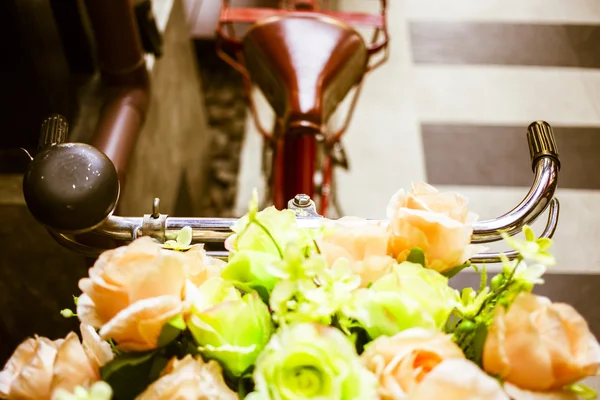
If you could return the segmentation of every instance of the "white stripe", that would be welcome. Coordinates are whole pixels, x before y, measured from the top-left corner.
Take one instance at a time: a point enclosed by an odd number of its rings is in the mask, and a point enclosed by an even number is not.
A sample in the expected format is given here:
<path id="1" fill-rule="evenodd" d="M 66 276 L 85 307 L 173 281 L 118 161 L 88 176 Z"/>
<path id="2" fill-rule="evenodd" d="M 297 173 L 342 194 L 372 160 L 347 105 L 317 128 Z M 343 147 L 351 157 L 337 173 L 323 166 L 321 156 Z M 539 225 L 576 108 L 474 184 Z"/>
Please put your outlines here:
<path id="1" fill-rule="evenodd" d="M 152 4 L 152 9 L 156 22 L 158 28 L 160 32 L 164 33 L 173 10 L 173 4 L 174 0 L 154 0 Z M 179 7 L 179 12 L 183 12 L 183 7 Z"/>
<path id="2" fill-rule="evenodd" d="M 543 23 L 574 24 L 600 24 L 600 3 L 596 0 L 455 0 L 451 1 L 445 0 L 405 0 L 407 18 L 411 20 L 432 20 L 488 22 Z"/>
<path id="3" fill-rule="evenodd" d="M 418 112 L 422 122 L 482 123 L 487 124 L 520 124 L 525 126 L 534 120 L 543 119 L 557 125 L 596 126 L 600 124 L 600 70 L 592 70 L 572 68 L 475 66 L 446 66 L 415 66 L 415 79 L 416 83 L 415 100 L 418 105 Z"/>
<path id="4" fill-rule="evenodd" d="M 338 177 L 338 191 L 343 212 L 350 215 L 357 215 L 369 218 L 383 218 L 388 200 L 398 187 L 408 187 L 413 180 L 421 180 L 425 178 L 425 171 L 420 130 L 414 99 L 416 90 L 414 79 L 414 68 L 403 1 L 390 1 L 389 8 L 390 32 L 390 57 L 385 65 L 368 76 L 351 124 L 343 141 L 349 158 L 350 168 L 349 173 L 339 172 Z M 346 5 L 360 4 L 363 11 L 369 1 L 359 0 L 344 0 L 341 8 L 347 10 Z"/>
<path id="5" fill-rule="evenodd" d="M 554 246 L 551 250 L 557 259 L 557 266 L 552 268 L 549 272 L 600 272 L 600 248 L 597 243 L 597 239 L 600 235 L 600 191 L 567 189 L 558 189 L 556 196 L 561 204 L 558 227 L 554 237 Z M 519 203 L 527 192 L 527 188 L 501 187 L 473 187 L 437 185 L 438 189 L 442 191 L 454 191 L 465 195 L 469 200 L 469 209 L 480 215 L 480 220 L 495 218 L 507 212 Z M 539 234 L 544 230 L 547 216 L 546 213 L 533 224 L 534 231 Z M 501 251 L 506 247 L 501 243 L 494 243 L 490 246 L 493 251 Z"/>

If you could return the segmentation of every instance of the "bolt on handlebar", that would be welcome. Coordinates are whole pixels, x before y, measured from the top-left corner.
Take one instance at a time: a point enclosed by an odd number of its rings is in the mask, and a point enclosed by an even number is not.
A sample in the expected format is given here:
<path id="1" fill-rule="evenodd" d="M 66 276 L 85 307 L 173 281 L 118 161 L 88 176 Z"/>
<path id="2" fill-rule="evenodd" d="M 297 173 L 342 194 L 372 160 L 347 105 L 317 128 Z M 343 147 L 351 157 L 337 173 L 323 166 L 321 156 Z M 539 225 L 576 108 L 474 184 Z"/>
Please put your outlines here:
<path id="1" fill-rule="evenodd" d="M 87 256 L 96 256 L 107 249 L 90 246 L 77 241 L 75 234 L 94 232 L 119 241 L 127 242 L 142 236 L 149 236 L 160 242 L 175 238 L 178 232 L 185 226 L 191 227 L 193 232 L 192 243 L 223 244 L 226 238 L 232 234 L 231 228 L 238 220 L 230 218 L 174 218 L 160 213 L 158 199 L 154 200 L 152 212 L 141 217 L 125 217 L 113 215 L 119 194 L 119 183 L 114 165 L 104 154 L 91 146 L 79 143 L 66 143 L 66 120 L 62 116 L 54 115 L 43 122 L 40 150 L 28 167 L 24 177 L 23 186 L 26 203 L 33 216 L 46 227 L 54 239 L 67 248 Z M 545 121 L 535 121 L 528 127 L 527 134 L 534 177 L 531 188 L 523 200 L 511 211 L 495 219 L 478 222 L 473 225 L 472 243 L 485 243 L 501 240 L 500 229 L 511 235 L 519 233 L 524 225 L 532 223 L 550 206 L 550 212 L 542 237 L 552 237 L 557 225 L 559 213 L 559 202 L 554 196 L 557 185 L 560 163 L 552 128 Z M 303 195 L 299 195 L 288 203 L 288 208 L 296 212 L 298 225 L 305 228 L 319 227 L 323 219 L 316 211 L 313 201 Z M 500 253 L 483 253 L 472 258 L 471 262 L 482 263 L 500 262 Z M 208 251 L 209 255 L 217 257 L 227 257 L 227 251 Z M 503 253 L 510 258 L 517 257 L 517 252 Z"/>

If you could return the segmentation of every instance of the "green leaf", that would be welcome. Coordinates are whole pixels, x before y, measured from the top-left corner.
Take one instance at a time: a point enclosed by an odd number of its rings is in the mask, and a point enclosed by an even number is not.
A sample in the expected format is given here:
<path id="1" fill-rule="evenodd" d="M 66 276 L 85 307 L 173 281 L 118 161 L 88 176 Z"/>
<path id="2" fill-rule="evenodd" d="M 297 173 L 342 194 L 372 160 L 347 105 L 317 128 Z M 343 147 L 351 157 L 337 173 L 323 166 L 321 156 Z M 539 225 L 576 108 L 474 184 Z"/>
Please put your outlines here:
<path id="1" fill-rule="evenodd" d="M 159 356 L 158 351 L 151 351 L 149 352 L 123 353 L 101 368 L 101 379 L 107 382 L 112 388 L 114 392 L 114 396 L 113 400 L 130 400 L 135 398 L 147 388 L 152 382 L 158 378 L 156 372 L 164 361 L 156 360 L 165 357 Z"/>
<path id="2" fill-rule="evenodd" d="M 597 398 L 597 392 L 592 388 L 580 383 L 576 383 L 566 387 L 565 389 L 586 400 L 592 400 Z"/>
<path id="3" fill-rule="evenodd" d="M 455 276 L 463 270 L 467 268 L 472 267 L 474 268 L 477 273 L 478 269 L 475 265 L 474 265 L 467 261 L 467 262 L 462 265 L 458 266 L 455 267 L 441 274 L 448 278 L 451 278 Z"/>
<path id="4" fill-rule="evenodd" d="M 166 346 L 177 338 L 185 328 L 185 322 L 183 320 L 184 327 L 182 330 L 177 326 L 169 322 L 164 325 L 159 336 L 157 347 L 161 348 Z M 180 322 L 175 322 L 176 325 Z"/>
<path id="5" fill-rule="evenodd" d="M 137 352 L 123 353 L 119 355 L 112 360 L 101 368 L 101 380 L 107 381 L 117 372 L 124 368 L 131 367 L 135 367 L 148 362 L 156 353 L 156 351 L 149 351 L 147 352 Z"/>
<path id="6" fill-rule="evenodd" d="M 459 344 L 463 350 L 466 357 L 471 361 L 472 361 L 481 367 L 482 365 L 482 359 L 483 349 L 487 335 L 487 327 L 485 323 L 480 322 L 476 323 L 476 327 L 472 330 L 472 334 L 468 336 L 468 340 L 466 340 L 462 343 Z"/>
<path id="7" fill-rule="evenodd" d="M 183 331 L 184 330 L 186 329 L 186 324 L 184 319 L 182 315 L 178 315 L 171 320 L 167 323 L 178 329 Z"/>
<path id="8" fill-rule="evenodd" d="M 149 378 L 150 382 L 157 380 L 160 376 L 162 372 L 167 365 L 169 361 L 169 358 L 162 356 L 158 356 L 153 358 L 153 362 L 151 367 L 150 369 Z"/>
<path id="9" fill-rule="evenodd" d="M 239 378 L 237 386 L 237 392 L 240 398 L 243 399 L 247 397 L 249 393 L 251 393 L 254 389 L 254 384 L 252 372 L 251 370 L 247 372 Z"/>
<path id="10" fill-rule="evenodd" d="M 425 259 L 425 255 L 422 249 L 416 247 L 411 250 L 409 255 L 408 256 L 407 261 L 412 263 L 419 264 L 425 267 L 426 260 Z"/>

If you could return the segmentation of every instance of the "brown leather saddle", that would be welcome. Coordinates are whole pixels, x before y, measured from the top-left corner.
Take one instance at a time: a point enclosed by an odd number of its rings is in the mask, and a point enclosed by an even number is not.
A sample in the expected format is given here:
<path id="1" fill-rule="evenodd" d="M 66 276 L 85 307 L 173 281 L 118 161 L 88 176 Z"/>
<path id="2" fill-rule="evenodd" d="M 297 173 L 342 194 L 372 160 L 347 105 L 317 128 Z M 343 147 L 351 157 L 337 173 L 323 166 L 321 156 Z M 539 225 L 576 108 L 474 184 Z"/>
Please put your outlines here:
<path id="1" fill-rule="evenodd" d="M 325 124 L 351 89 L 361 81 L 367 70 L 368 54 L 365 42 L 356 30 L 342 22 L 325 16 L 315 17 L 314 13 L 296 13 L 288 15 L 272 17 L 257 23 L 246 34 L 242 42 L 244 60 L 251 78 L 259 87 L 287 131 L 299 133 L 316 132 Z"/>

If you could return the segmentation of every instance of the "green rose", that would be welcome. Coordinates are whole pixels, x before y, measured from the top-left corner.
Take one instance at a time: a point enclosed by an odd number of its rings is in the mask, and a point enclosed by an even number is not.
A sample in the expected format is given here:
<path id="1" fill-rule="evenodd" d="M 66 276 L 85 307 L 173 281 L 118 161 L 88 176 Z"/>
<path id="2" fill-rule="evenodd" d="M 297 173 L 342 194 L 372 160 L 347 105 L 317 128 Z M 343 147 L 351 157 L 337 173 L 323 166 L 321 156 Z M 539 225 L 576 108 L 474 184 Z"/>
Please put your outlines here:
<path id="1" fill-rule="evenodd" d="M 391 336 L 403 330 L 415 327 L 420 327 L 430 329 L 442 329 L 453 309 L 459 302 L 458 292 L 448 286 L 448 279 L 434 270 L 424 268 L 419 264 L 405 262 L 395 266 L 393 272 L 382 277 L 369 288 L 355 291 L 349 304 L 344 310 L 345 315 L 357 321 L 367 332 L 372 339 L 382 335 L 387 335 Z"/>
<path id="2" fill-rule="evenodd" d="M 376 398 L 377 384 L 375 376 L 363 366 L 351 341 L 342 332 L 335 328 L 314 323 L 298 323 L 285 326 L 272 337 L 269 343 L 257 360 L 254 376 L 257 391 L 250 395 L 249 399 L 273 399 L 284 400 L 312 398 L 338 400 L 370 400 Z"/>
<path id="3" fill-rule="evenodd" d="M 282 278 L 274 275 L 272 265 L 284 258 L 286 248 L 290 243 L 301 249 L 302 253 L 307 255 L 316 252 L 315 238 L 320 234 L 319 223 L 314 229 L 303 229 L 298 226 L 295 212 L 291 210 L 278 210 L 274 207 L 270 207 L 258 212 L 256 194 L 254 194 L 248 213 L 231 228 L 236 233 L 226 241 L 226 246 L 230 253 L 229 261 L 224 269 L 222 277 L 233 282 L 239 287 L 245 290 L 257 290 L 263 299 L 267 302 L 276 282 Z"/>
<path id="4" fill-rule="evenodd" d="M 234 376 L 240 376 L 255 362 L 257 357 L 269 340 L 273 330 L 272 322 L 268 308 L 255 291 L 242 296 L 232 283 L 220 278 L 213 278 L 208 280 L 197 289 L 191 289 L 192 293 L 188 292 L 187 297 L 192 299 L 193 303 L 187 322 L 188 327 L 199 347 L 200 352 L 208 358 L 218 360 Z"/>
<path id="5" fill-rule="evenodd" d="M 281 259 L 278 255 L 262 252 L 250 250 L 245 250 L 237 253 L 232 253 L 227 264 L 221 274 L 221 277 L 230 281 L 234 282 L 237 286 L 246 288 L 250 290 L 257 290 L 263 299 L 268 299 L 270 294 L 274 287 L 277 278 L 268 271 L 268 266 Z"/>

